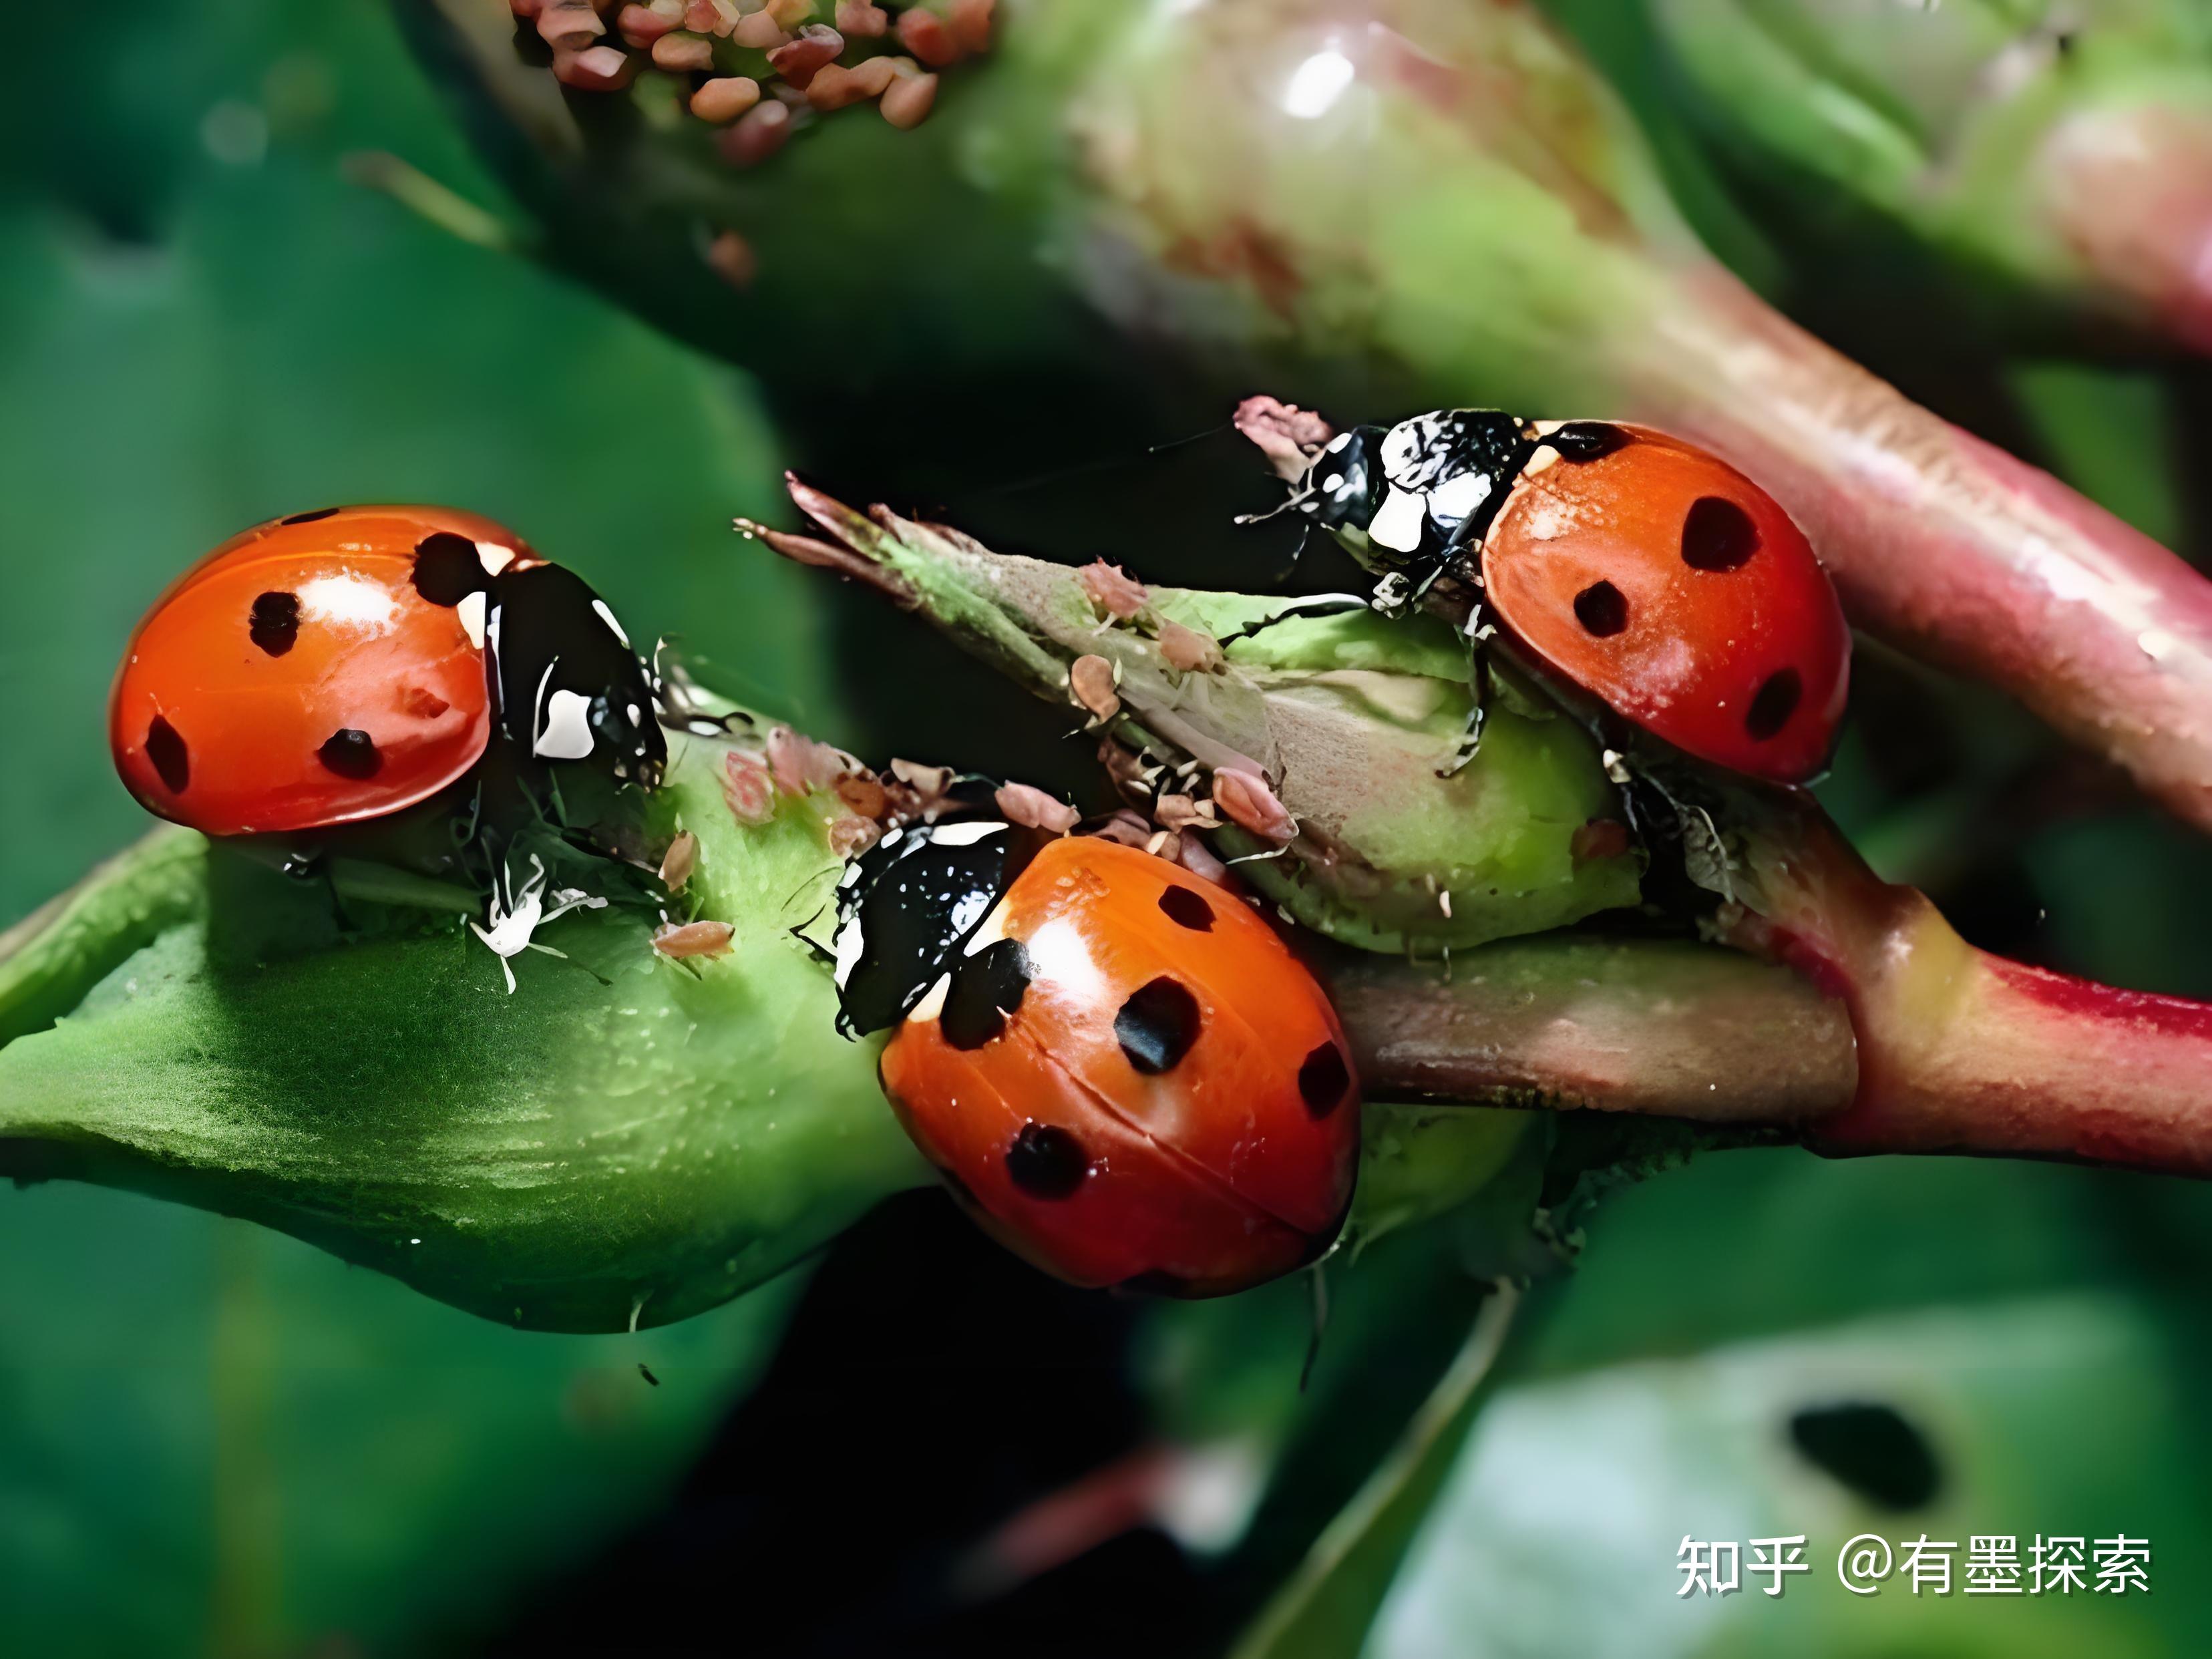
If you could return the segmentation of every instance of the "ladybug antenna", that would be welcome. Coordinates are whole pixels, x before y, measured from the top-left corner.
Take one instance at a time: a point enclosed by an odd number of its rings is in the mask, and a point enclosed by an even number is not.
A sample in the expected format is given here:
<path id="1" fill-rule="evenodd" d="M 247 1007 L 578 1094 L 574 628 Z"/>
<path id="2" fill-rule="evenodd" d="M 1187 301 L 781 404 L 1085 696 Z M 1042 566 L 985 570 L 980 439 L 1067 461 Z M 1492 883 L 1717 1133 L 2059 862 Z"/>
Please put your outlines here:
<path id="1" fill-rule="evenodd" d="M 1263 512 L 1235 514 L 1232 523 L 1241 527 L 1267 523 L 1291 512 L 1303 512 L 1307 503 L 1314 500 L 1319 493 L 1314 487 L 1302 480 L 1288 485 L 1285 497 L 1273 507 Z M 1315 521 L 1309 514 L 1305 520 L 1305 534 L 1310 536 Z M 1302 551 L 1305 544 L 1305 538 L 1303 534 L 1297 550 Z"/>
<path id="2" fill-rule="evenodd" d="M 1083 477 L 1138 465 L 1155 456 L 1204 441 L 1234 429 L 1234 422 L 1225 422 L 1186 436 L 1147 447 L 1132 454 L 1127 453 L 1040 474 L 969 495 L 969 501 L 985 501 L 1022 493 Z"/>

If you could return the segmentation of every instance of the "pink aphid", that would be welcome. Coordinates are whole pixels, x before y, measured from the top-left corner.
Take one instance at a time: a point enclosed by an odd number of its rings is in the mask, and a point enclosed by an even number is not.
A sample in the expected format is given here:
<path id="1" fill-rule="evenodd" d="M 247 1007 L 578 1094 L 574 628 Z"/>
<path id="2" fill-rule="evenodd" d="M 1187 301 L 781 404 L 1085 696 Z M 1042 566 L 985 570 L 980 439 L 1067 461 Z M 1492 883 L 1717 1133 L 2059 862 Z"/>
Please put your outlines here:
<path id="1" fill-rule="evenodd" d="M 833 789 L 840 777 L 860 769 L 858 760 L 830 745 L 805 736 L 787 726 L 772 727 L 767 740 L 768 760 L 777 786 L 787 793 L 803 795 Z"/>
<path id="2" fill-rule="evenodd" d="M 1183 672 L 1214 672 L 1223 666 L 1224 659 L 1220 644 L 1212 634 L 1165 619 L 1160 623 L 1158 637 L 1163 657 L 1170 667 Z"/>
<path id="3" fill-rule="evenodd" d="M 1295 821 L 1267 781 L 1258 775 L 1237 768 L 1222 768 L 1212 774 L 1213 799 L 1218 808 L 1227 818 L 1258 838 L 1278 844 L 1288 843 L 1297 834 Z"/>
<path id="4" fill-rule="evenodd" d="M 769 768 L 761 757 L 739 750 L 732 750 L 725 758 L 721 793 L 737 823 L 750 826 L 767 823 L 775 814 L 775 783 Z"/>
<path id="5" fill-rule="evenodd" d="M 1066 833 L 1079 820 L 1079 815 L 1073 807 L 1042 790 L 1024 783 L 1012 782 L 1000 786 L 994 794 L 998 811 L 1012 823 L 1060 834 Z"/>
<path id="6" fill-rule="evenodd" d="M 842 860 L 851 860 L 874 845 L 883 834 L 882 825 L 874 819 L 853 814 L 844 814 L 831 821 L 827 827 L 827 839 L 831 854 Z"/>
<path id="7" fill-rule="evenodd" d="M 658 953 L 671 959 L 713 958 L 728 955 L 732 947 L 734 928 L 727 923 L 702 920 L 683 924 L 665 924 L 653 933 L 652 945 Z"/>
<path id="8" fill-rule="evenodd" d="M 1120 567 L 1109 564 L 1102 559 L 1080 568 L 1076 576 L 1093 605 L 1120 620 L 1127 621 L 1139 615 L 1148 605 L 1148 593 L 1144 586 L 1128 576 Z"/>

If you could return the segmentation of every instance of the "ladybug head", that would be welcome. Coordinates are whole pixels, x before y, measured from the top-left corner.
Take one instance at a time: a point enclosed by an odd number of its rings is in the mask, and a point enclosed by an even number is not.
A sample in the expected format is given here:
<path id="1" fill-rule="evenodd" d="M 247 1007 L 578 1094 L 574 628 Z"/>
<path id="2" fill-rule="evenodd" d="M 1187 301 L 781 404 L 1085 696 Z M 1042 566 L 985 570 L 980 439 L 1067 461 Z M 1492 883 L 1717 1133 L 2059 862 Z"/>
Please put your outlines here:
<path id="1" fill-rule="evenodd" d="M 893 829 L 848 867 L 837 890 L 838 922 L 831 946 L 840 999 L 839 1028 L 849 1037 L 888 1028 L 905 1018 L 947 971 L 958 952 L 990 915 L 1037 849 L 1037 835 L 994 817 L 967 817 Z"/>
<path id="2" fill-rule="evenodd" d="M 659 700 L 652 677 L 607 606 L 580 578 L 561 566 L 541 564 L 503 573 L 492 581 L 488 641 L 495 659 L 501 719 L 508 732 L 529 756 L 540 762 L 588 762 L 617 778 L 650 787 L 659 781 L 666 757 L 666 743 L 659 722 Z"/>
<path id="3" fill-rule="evenodd" d="M 1383 571 L 1431 565 L 1460 548 L 1476 544 L 1535 449 L 1532 430 L 1522 418 L 1495 410 L 1445 410 L 1414 416 L 1386 428 L 1365 425 L 1341 434 L 1320 453 L 1302 480 L 1295 504 L 1304 515 L 1334 532 L 1364 565 Z"/>
<path id="4" fill-rule="evenodd" d="M 1290 506 L 1310 521 L 1330 532 L 1363 533 L 1379 507 L 1384 485 L 1379 448 L 1387 429 L 1378 426 L 1360 426 L 1340 433 L 1316 456 L 1294 490 Z"/>

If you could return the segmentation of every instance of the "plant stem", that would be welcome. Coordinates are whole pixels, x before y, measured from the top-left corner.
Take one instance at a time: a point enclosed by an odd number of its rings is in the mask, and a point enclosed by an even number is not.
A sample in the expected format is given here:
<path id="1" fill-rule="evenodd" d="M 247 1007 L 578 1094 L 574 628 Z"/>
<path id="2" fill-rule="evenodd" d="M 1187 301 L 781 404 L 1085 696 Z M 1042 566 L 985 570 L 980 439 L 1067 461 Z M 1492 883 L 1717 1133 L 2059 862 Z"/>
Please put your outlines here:
<path id="1" fill-rule="evenodd" d="M 1958 430 L 1796 329 L 1725 272 L 1683 222 L 1643 137 L 1598 73 L 1523 0 L 1216 0 L 1196 7 L 1006 0 L 1000 41 L 939 118 L 912 135 L 851 125 L 737 173 L 687 124 L 580 117 L 512 48 L 512 21 L 472 0 L 400 0 L 423 52 L 471 91 L 489 155 L 547 225 L 547 257 L 619 294 L 656 321 L 765 375 L 823 464 L 843 465 L 856 419 L 902 437 L 871 465 L 929 499 L 954 500 L 1052 453 L 1093 459 L 1117 419 L 1156 438 L 1185 433 L 1193 406 L 1223 409 L 1261 380 L 1365 419 L 1448 403 L 1650 421 L 1705 441 L 1774 491 L 1810 532 L 1856 623 L 1910 650 L 1996 683 L 2197 827 L 2212 829 L 2212 588 L 2171 554 L 2045 474 Z M 733 293 L 699 256 L 701 227 L 733 229 L 759 250 L 757 276 Z M 906 303 L 881 304 L 883 272 L 898 271 Z"/>
<path id="2" fill-rule="evenodd" d="M 1852 1102 L 1856 1077 L 1853 1034 L 1844 1007 L 1796 975 L 1739 953 L 1680 940 L 1626 940 L 1569 934 L 1501 941 L 1453 957 L 1448 968 L 1348 951 L 1317 964 L 1355 1046 L 1365 1091 L 1376 1098 L 1418 1097 L 1478 1104 L 1630 1112 L 1721 1124 L 1787 1128 L 1838 1113 Z"/>
<path id="3" fill-rule="evenodd" d="M 1449 971 L 1371 953 L 1335 951 L 1321 963 L 1360 1056 L 1368 1092 L 1490 1104 L 1615 1110 L 1780 1131 L 1824 1153 L 1954 1152 L 2063 1158 L 2212 1176 L 2212 1006 L 2106 987 L 1993 957 L 1965 944 L 1922 894 L 1876 878 L 1806 792 L 1770 788 L 1699 769 L 1692 779 L 1728 842 L 1733 896 L 1711 924 L 1721 943 L 1803 975 L 1679 939 L 1613 942 L 1569 933 L 1501 940 L 1452 956 Z M 858 513 L 794 480 L 793 498 L 843 550 L 834 561 L 786 545 L 806 538 L 763 532 L 771 546 L 870 581 L 1042 698 L 1064 697 L 1066 643 L 1054 638 L 1051 567 L 994 554 L 955 532 Z M 1222 744 L 1208 695 L 1180 704 L 1176 738 L 1156 720 L 1146 741 L 1201 763 Z M 1283 802 L 1302 817 L 1304 799 L 1285 778 Z M 1450 599 L 1430 604 L 1456 627 Z M 1366 753 L 1347 732 L 1345 753 Z"/>
<path id="4" fill-rule="evenodd" d="M 1848 1001 L 1859 1041 L 1859 1088 L 1850 1109 L 1808 1128 L 1808 1142 L 1827 1152 L 1952 1152 L 2075 1159 L 2201 1176 L 2212 1176 L 2212 1007 L 2185 999 L 2119 989 L 1997 957 L 1967 945 L 1917 890 L 1881 883 L 1807 798 L 1778 797 L 1744 814 L 1747 903 L 1722 912 L 1728 940 L 1794 965 Z"/>

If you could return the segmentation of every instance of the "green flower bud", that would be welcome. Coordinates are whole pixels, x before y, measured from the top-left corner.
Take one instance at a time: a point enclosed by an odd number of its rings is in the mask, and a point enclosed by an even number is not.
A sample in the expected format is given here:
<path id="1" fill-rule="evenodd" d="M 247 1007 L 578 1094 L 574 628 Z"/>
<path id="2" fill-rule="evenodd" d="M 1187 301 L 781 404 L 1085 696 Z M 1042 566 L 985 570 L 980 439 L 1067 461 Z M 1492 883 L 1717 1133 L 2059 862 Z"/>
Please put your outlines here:
<path id="1" fill-rule="evenodd" d="M 1628 851 L 1578 856 L 1579 832 L 1619 810 L 1592 740 L 1532 693 L 1498 696 L 1473 762 L 1445 776 L 1470 712 L 1469 666 L 1465 647 L 1434 617 L 1382 618 L 1366 611 L 1284 621 L 1237 638 L 1283 609 L 1283 599 L 1156 587 L 1128 619 L 1102 611 L 1076 569 L 991 552 L 968 539 L 882 514 L 873 522 L 797 485 L 801 504 L 848 544 L 847 556 L 956 639 L 1041 697 L 1113 710 L 1103 729 L 1147 769 L 1141 778 L 1122 765 L 1124 791 L 1182 827 L 1166 803 L 1186 799 L 1203 814 L 1190 824 L 1294 921 L 1351 945 L 1382 951 L 1455 949 L 1547 929 L 1638 902 L 1638 862 Z M 1221 787 L 1231 773 L 1264 784 L 1295 822 L 1295 835 L 1272 834 Z M 770 537 L 794 556 L 833 557 L 804 538 Z M 1188 761 L 1212 782 L 1211 803 L 1202 782 L 1172 769 Z M 1103 700 L 1085 684 L 1093 673 L 1111 685 Z"/>
<path id="2" fill-rule="evenodd" d="M 826 834 L 844 809 L 828 793 L 741 795 L 763 821 L 740 822 L 724 794 L 732 742 L 678 738 L 667 784 L 651 801 L 654 845 L 684 830 L 696 837 L 696 872 L 667 905 L 672 923 L 702 919 L 729 927 L 726 953 L 673 960 L 654 949 L 659 918 L 624 903 L 575 910 L 543 926 L 513 962 L 516 987 L 458 916 L 337 893 L 356 938 L 333 935 L 330 889 L 276 872 L 234 848 L 163 831 L 91 879 L 0 963 L 0 999 L 18 1035 L 0 1053 L 0 1128 L 12 1173 L 84 1179 L 148 1192 L 272 1224 L 484 1316 L 533 1328 L 587 1331 L 664 1323 L 711 1307 L 781 1272 L 886 1194 L 927 1177 L 878 1094 L 872 1047 L 837 1037 L 831 979 L 792 930 L 819 919 L 839 867 Z M 76 981 L 106 969 L 80 1002 Z"/>

